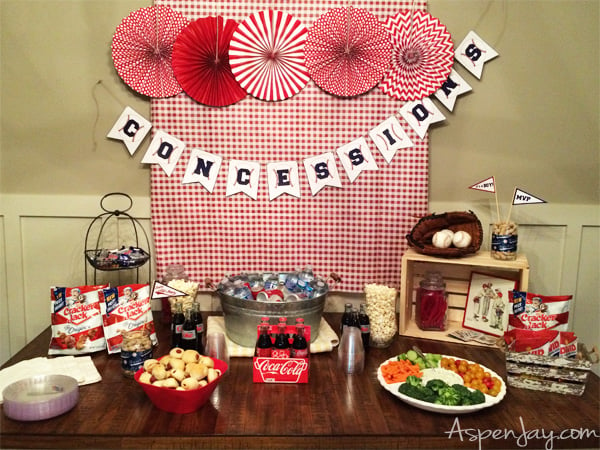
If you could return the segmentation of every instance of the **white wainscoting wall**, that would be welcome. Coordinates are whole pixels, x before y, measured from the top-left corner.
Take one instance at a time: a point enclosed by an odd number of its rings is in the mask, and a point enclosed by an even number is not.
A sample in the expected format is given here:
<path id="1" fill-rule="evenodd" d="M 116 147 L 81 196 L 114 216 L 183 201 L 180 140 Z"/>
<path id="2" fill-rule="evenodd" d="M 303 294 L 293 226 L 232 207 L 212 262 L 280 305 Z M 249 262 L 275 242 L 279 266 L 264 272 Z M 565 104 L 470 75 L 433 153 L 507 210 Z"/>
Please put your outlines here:
<path id="1" fill-rule="evenodd" d="M 0 199 L 0 333 L 0 365 L 50 325 L 50 286 L 83 285 L 87 269 L 89 285 L 93 282 L 94 271 L 84 260 L 86 230 L 94 218 L 105 211 L 100 210 L 100 197 L 82 196 L 3 195 Z M 600 274 L 599 268 L 600 240 L 600 205 L 574 205 L 546 203 L 542 204 L 513 206 L 510 218 L 519 224 L 519 251 L 527 255 L 530 265 L 530 280 L 529 291 L 545 295 L 574 294 L 569 325 L 589 347 L 600 344 L 599 320 Z M 485 234 L 481 251 L 489 251 L 489 226 L 496 218 L 496 208 L 492 197 L 490 201 L 461 204 L 430 202 L 430 212 L 440 212 L 472 209 L 482 222 Z M 131 225 L 121 218 L 103 234 L 115 247 L 131 244 Z M 151 239 L 150 198 L 133 198 L 133 206 L 129 213 L 140 221 Z M 135 271 L 97 272 L 97 282 L 110 282 L 114 284 L 123 284 L 136 281 Z M 360 294 L 330 293 L 325 310 L 341 311 L 346 301 L 357 303 L 364 300 Z M 204 293 L 199 296 L 203 310 L 213 310 L 221 308 L 215 295 Z M 148 282 L 148 267 L 139 270 L 139 282 Z M 500 205 L 502 214 L 507 214 L 510 205 Z M 153 279 L 155 265 L 153 260 L 151 279 Z M 113 237 L 118 233 L 120 242 Z M 157 301 L 153 307 L 160 307 Z"/>

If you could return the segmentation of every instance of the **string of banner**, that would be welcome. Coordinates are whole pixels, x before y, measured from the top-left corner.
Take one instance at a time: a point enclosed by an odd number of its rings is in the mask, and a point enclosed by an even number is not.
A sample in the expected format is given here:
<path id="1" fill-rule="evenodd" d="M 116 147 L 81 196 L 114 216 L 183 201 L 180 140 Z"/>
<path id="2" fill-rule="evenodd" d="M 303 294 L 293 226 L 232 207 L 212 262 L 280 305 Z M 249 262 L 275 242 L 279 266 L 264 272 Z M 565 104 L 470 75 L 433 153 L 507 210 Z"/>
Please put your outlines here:
<path id="1" fill-rule="evenodd" d="M 157 129 L 142 159 L 143 164 L 158 164 L 167 176 L 171 176 L 186 147 L 186 143 L 162 130 Z M 112 139 L 122 141 L 131 155 L 136 152 L 152 128 L 152 123 L 127 105 L 106 136 Z M 369 131 L 368 135 L 388 165 L 399 150 L 412 147 L 413 143 L 396 116 L 392 115 Z M 223 161 L 223 157 L 194 147 L 190 153 L 190 157 L 181 184 L 200 183 L 209 193 L 213 192 Z M 341 178 L 337 169 L 334 152 L 330 151 L 304 159 L 303 164 L 312 195 L 316 196 L 326 186 L 342 188 Z M 267 162 L 266 167 L 269 200 L 274 200 L 284 193 L 300 199 L 300 179 L 298 161 Z M 366 138 L 362 136 L 334 150 L 350 182 L 354 182 L 364 170 L 379 170 Z M 465 69 L 478 79 L 482 76 L 484 65 L 499 54 L 474 32 L 470 31 L 455 50 L 454 57 Z M 231 159 L 228 166 L 226 190 L 226 196 L 243 193 L 256 201 L 258 193 L 261 164 L 254 161 Z M 445 117 L 428 96 L 419 100 L 408 101 L 399 109 L 399 113 L 420 138 L 424 138 L 432 124 L 444 121 Z M 433 95 L 446 109 L 453 112 L 457 97 L 473 89 L 453 68 L 446 80 Z"/>

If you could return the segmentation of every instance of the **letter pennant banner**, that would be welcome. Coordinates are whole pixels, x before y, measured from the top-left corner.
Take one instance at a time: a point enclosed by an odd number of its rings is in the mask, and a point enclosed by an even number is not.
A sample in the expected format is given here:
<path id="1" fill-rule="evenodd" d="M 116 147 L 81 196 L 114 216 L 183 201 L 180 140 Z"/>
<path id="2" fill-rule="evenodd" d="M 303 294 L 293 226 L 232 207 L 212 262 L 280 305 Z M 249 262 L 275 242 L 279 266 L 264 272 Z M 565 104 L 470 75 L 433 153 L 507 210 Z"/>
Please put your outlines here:
<path id="1" fill-rule="evenodd" d="M 485 63 L 498 56 L 498 53 L 491 47 L 473 31 L 470 31 L 459 46 L 455 49 L 455 59 L 469 71 L 473 75 L 477 78 L 481 79 L 482 74 Z"/>
<path id="2" fill-rule="evenodd" d="M 107 137 L 112 139 L 121 140 L 125 145 L 130 154 L 133 155 L 150 130 L 152 125 L 149 121 L 127 105 L 107 135 Z"/>

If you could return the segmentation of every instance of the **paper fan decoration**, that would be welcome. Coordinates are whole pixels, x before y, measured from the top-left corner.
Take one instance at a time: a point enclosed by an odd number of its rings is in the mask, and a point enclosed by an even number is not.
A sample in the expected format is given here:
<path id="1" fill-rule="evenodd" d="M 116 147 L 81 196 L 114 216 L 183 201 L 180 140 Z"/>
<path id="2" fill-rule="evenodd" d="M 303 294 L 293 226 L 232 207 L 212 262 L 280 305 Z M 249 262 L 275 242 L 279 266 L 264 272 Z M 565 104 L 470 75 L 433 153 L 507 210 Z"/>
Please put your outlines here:
<path id="1" fill-rule="evenodd" d="M 306 40 L 307 29 L 300 21 L 289 14 L 279 11 L 270 10 L 254 13 L 242 22 L 232 36 L 229 55 L 232 72 L 242 87 L 250 94 L 257 98 L 264 100 L 276 101 L 288 98 L 298 93 L 307 84 L 309 77 L 305 64 L 303 48 Z"/>
<path id="2" fill-rule="evenodd" d="M 391 52 L 391 40 L 389 34 L 381 22 L 372 14 L 366 10 L 350 7 L 334 8 L 319 18 L 308 31 L 305 49 L 306 65 L 311 78 L 319 87 L 332 94 L 344 97 L 354 96 L 367 92 L 379 82 L 389 67 Z"/>
<path id="3" fill-rule="evenodd" d="M 232 35 L 238 25 L 236 21 L 219 17 L 210 16 L 192 21 L 179 35 L 173 47 L 173 69 L 176 77 L 185 92 L 192 98 L 198 102 L 209 106 L 227 106 L 235 103 L 246 97 L 246 92 L 239 84 L 232 73 L 229 61 L 229 47 Z"/>
<path id="4" fill-rule="evenodd" d="M 428 13 L 420 10 L 404 10 L 386 20 L 385 26 L 391 34 L 393 49 L 393 53 L 390 70 L 379 86 L 382 91 L 394 98 L 405 101 L 412 101 L 421 99 L 430 95 L 440 88 L 450 74 L 454 60 L 454 52 L 451 36 L 444 25 Z"/>
<path id="5" fill-rule="evenodd" d="M 167 97 L 179 94 L 183 90 L 173 74 L 171 62 L 173 44 L 179 32 L 187 26 L 189 22 L 182 14 L 166 6 L 151 6 L 134 11 L 124 18 L 117 28 L 112 41 L 112 57 L 116 70 L 125 83 L 136 91 L 146 96 L 158 98 Z"/>

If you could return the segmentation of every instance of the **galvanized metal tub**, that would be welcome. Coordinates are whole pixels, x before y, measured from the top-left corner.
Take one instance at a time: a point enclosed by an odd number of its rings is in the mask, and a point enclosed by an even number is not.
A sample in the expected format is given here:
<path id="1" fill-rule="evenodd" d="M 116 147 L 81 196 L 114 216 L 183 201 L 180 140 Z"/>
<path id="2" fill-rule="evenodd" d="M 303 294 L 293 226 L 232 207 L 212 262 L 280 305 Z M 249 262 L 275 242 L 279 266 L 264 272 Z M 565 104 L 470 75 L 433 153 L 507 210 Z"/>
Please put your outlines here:
<path id="1" fill-rule="evenodd" d="M 294 324 L 296 319 L 300 317 L 304 319 L 304 324 L 311 326 L 311 343 L 318 337 L 320 323 L 324 308 L 327 292 L 311 299 L 289 302 L 264 302 L 242 299 L 234 297 L 217 290 L 221 303 L 227 336 L 234 342 L 245 347 L 254 347 L 257 337 L 257 327 L 260 323 L 262 317 L 270 317 L 270 324 L 276 324 L 280 317 L 286 317 L 289 324 Z"/>

